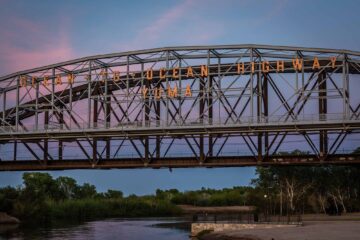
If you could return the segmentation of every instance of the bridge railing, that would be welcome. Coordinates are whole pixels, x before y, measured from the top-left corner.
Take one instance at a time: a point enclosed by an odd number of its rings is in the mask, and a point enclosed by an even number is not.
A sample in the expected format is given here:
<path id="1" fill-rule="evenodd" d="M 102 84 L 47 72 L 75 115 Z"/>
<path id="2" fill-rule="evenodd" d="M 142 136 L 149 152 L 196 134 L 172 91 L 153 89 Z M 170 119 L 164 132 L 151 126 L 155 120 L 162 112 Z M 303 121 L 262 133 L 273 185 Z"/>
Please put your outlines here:
<path id="1" fill-rule="evenodd" d="M 282 115 L 278 115 L 267 117 L 263 116 L 249 117 L 245 117 L 235 118 L 237 117 L 216 119 L 206 118 L 195 118 L 184 120 L 179 119 L 175 121 L 173 120 L 165 121 L 167 120 L 132 121 L 128 121 L 119 123 L 111 122 L 109 123 L 101 121 L 90 125 L 86 122 L 77 123 L 71 122 L 64 124 L 56 123 L 34 126 L 36 125 L 16 126 L 0 126 L 0 134 L 16 133 L 20 132 L 50 132 L 94 130 L 109 129 L 127 130 L 132 129 L 138 130 L 145 129 L 161 128 L 184 127 L 190 128 L 214 126 L 214 127 L 235 126 L 254 126 L 269 125 L 276 126 L 292 124 L 312 124 L 330 122 L 328 123 L 351 121 L 358 121 L 360 120 L 358 116 L 350 117 L 343 114 L 333 114 L 303 114 L 295 116 Z"/>

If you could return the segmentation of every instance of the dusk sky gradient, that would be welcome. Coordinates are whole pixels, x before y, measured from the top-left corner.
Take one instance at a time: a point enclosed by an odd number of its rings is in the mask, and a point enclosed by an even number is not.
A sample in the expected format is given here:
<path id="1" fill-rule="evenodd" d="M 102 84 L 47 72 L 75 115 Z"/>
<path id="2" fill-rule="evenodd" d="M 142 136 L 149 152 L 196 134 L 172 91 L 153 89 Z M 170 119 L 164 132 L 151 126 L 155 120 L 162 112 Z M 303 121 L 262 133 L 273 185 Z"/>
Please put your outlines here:
<path id="1" fill-rule="evenodd" d="M 283 0 L 260 0 L 256 1 L 234 0 L 199 0 L 175 1 L 171 0 L 143 1 L 70 1 L 0 0 L 0 76 L 18 71 L 91 55 L 159 47 L 185 45 L 235 44 L 261 44 L 346 49 L 360 51 L 360 34 L 358 30 L 360 23 L 359 7 L 360 1 L 303 0 L 299 1 Z M 109 188 L 122 190 L 126 194 L 144 194 L 153 193 L 156 188 L 166 189 L 175 188 L 182 190 L 198 189 L 202 187 L 219 188 L 248 184 L 254 176 L 255 168 L 218 168 L 210 169 L 201 168 L 197 169 L 173 169 L 172 173 L 168 169 L 154 170 L 150 169 L 124 170 L 77 170 L 50 172 L 54 176 L 67 175 L 75 178 L 79 183 L 88 182 L 97 186 L 99 191 L 105 191 Z M 0 186 L 21 184 L 21 172 L 0 172 Z"/>

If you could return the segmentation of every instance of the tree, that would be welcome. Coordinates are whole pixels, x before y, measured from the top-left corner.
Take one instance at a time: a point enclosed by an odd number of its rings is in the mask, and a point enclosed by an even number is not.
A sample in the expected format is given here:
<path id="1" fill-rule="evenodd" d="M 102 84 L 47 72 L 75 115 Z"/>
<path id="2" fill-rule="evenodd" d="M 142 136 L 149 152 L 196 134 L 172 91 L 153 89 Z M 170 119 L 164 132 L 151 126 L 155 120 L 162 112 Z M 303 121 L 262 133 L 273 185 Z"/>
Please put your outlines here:
<path id="1" fill-rule="evenodd" d="M 23 193 L 24 193 L 24 197 L 26 200 L 39 202 L 43 201 L 47 198 L 53 198 L 59 194 L 56 182 L 54 180 L 49 173 L 24 173 L 23 176 L 23 182 L 25 187 Z"/>
<path id="2" fill-rule="evenodd" d="M 306 193 L 309 190 L 313 183 L 311 171 L 311 168 L 307 167 L 288 167 L 277 167 L 259 168 L 255 171 L 259 177 L 251 182 L 256 185 L 255 186 L 262 189 L 269 197 L 275 194 L 279 196 L 281 203 L 282 196 L 285 195 L 287 202 L 291 212 L 293 212 L 296 210 L 296 206 L 298 202 Z"/>
<path id="3" fill-rule="evenodd" d="M 60 176 L 55 180 L 60 194 L 59 198 L 64 199 L 71 199 L 75 197 L 75 194 L 77 190 L 78 186 L 75 179 L 68 177 Z"/>
<path id="4" fill-rule="evenodd" d="M 103 195 L 107 198 L 114 199 L 118 199 L 123 198 L 123 194 L 122 192 L 117 190 L 112 190 L 110 189 Z"/>
<path id="5" fill-rule="evenodd" d="M 360 154 L 360 147 L 357 147 L 353 152 L 353 154 Z"/>
<path id="6" fill-rule="evenodd" d="M 8 213 L 12 211 L 14 206 L 14 203 L 19 196 L 19 190 L 9 186 L 8 187 L 0 188 L 0 212 L 8 212 Z"/>
<path id="7" fill-rule="evenodd" d="M 84 183 L 81 187 L 80 185 L 76 190 L 75 195 L 76 198 L 80 199 L 89 198 L 93 198 L 95 197 L 97 193 L 96 188 L 95 186 L 88 183 Z"/>

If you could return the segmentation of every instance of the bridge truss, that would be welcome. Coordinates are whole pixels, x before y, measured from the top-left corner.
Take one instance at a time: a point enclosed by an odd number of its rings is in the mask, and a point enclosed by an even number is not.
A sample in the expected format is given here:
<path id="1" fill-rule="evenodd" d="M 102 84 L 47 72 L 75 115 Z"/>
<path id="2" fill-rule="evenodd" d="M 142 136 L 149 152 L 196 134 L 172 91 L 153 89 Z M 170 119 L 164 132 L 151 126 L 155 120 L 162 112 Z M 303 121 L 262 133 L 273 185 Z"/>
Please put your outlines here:
<path id="1" fill-rule="evenodd" d="M 11 74 L 0 78 L 0 170 L 26 170 L 88 168 L 187 167 L 246 166 L 284 164 L 360 164 L 360 156 L 353 151 L 360 145 L 360 98 L 358 92 L 360 88 L 360 52 L 343 50 L 253 45 L 226 45 L 215 46 L 173 47 L 91 56 Z"/>

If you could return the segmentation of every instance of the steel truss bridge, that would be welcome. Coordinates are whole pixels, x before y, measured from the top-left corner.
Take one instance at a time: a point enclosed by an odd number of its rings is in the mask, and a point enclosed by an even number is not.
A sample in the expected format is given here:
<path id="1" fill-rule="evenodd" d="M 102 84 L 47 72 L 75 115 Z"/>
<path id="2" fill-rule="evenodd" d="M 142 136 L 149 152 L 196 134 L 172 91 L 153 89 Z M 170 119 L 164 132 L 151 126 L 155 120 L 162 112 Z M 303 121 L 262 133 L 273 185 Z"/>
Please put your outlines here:
<path id="1" fill-rule="evenodd" d="M 212 46 L 171 47 L 92 56 L 18 72 L 0 78 L 0 170 L 29 170 L 91 168 L 191 167 L 202 166 L 206 167 L 302 164 L 360 164 L 360 156 L 353 151 L 360 145 L 360 94 L 360 52 L 327 49 L 255 45 Z"/>

